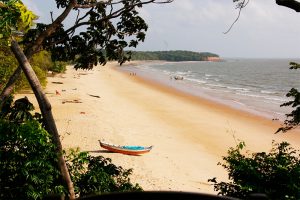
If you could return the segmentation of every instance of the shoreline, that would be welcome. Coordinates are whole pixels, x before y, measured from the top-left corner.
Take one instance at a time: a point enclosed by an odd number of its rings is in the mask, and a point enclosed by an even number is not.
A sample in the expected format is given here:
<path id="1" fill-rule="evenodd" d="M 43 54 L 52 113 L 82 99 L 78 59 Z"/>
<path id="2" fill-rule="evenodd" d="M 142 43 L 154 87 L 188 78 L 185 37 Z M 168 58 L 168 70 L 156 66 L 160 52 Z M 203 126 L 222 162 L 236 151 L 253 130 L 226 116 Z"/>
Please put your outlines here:
<path id="1" fill-rule="evenodd" d="M 283 121 L 279 120 L 274 120 L 267 117 L 258 113 L 253 112 L 238 108 L 238 107 L 228 105 L 228 104 L 208 98 L 193 94 L 170 86 L 161 82 L 156 82 L 155 80 L 145 76 L 139 76 L 137 75 L 133 77 L 134 81 L 147 87 L 149 87 L 155 90 L 158 90 L 164 93 L 173 95 L 183 101 L 186 101 L 197 106 L 203 106 L 207 108 L 214 112 L 221 113 L 226 116 L 230 116 L 234 115 L 238 116 L 242 120 L 248 120 L 252 122 L 258 122 L 263 125 L 270 128 L 271 126 L 274 130 L 270 133 L 274 133 L 274 135 L 290 135 L 286 137 L 292 142 L 295 139 L 292 135 L 300 134 L 300 128 L 293 129 L 285 133 L 281 133 L 275 134 L 278 128 L 282 127 Z M 120 73 L 126 76 L 131 72 L 122 69 L 118 67 L 114 66 L 113 69 Z M 146 62 L 141 61 L 134 61 L 133 65 L 144 64 Z M 157 61 L 149 61 L 155 63 Z M 128 65 L 131 65 L 129 62 Z"/>
<path id="2" fill-rule="evenodd" d="M 167 82 L 160 81 L 156 81 L 156 79 L 150 77 L 143 74 L 141 76 L 137 75 L 133 78 L 137 80 L 137 81 L 145 85 L 149 85 L 156 89 L 160 90 L 167 93 L 171 93 L 183 98 L 188 97 L 187 99 L 194 103 L 196 102 L 200 104 L 204 104 L 209 107 L 209 106 L 214 107 L 211 109 L 217 109 L 223 110 L 223 109 L 231 111 L 236 111 L 240 115 L 248 117 L 251 116 L 255 118 L 258 118 L 265 121 L 270 121 L 270 124 L 274 125 L 274 126 L 279 128 L 284 121 L 282 120 L 274 120 L 268 117 L 268 115 L 263 113 L 259 111 L 254 111 L 249 108 L 245 109 L 233 105 L 211 97 L 207 97 L 207 95 L 203 96 L 197 94 L 193 94 L 193 93 L 189 91 L 185 91 L 179 88 L 174 87 L 167 84 Z M 151 63 L 164 63 L 161 61 L 130 61 L 133 63 L 126 63 L 125 66 L 117 67 L 119 66 L 114 66 L 114 69 L 122 73 L 129 75 L 132 71 L 127 69 L 123 69 L 123 67 L 133 67 L 140 64 Z M 275 133 L 277 129 L 275 129 L 274 132 Z M 300 128 L 299 131 L 300 133 Z"/>
<path id="3" fill-rule="evenodd" d="M 287 107 L 279 107 L 285 97 L 285 93 L 280 96 L 262 96 L 264 95 L 274 93 L 266 90 L 258 91 L 254 89 L 250 89 L 241 85 L 234 86 L 217 82 L 207 82 L 206 77 L 197 77 L 200 79 L 194 79 L 200 72 L 195 69 L 197 71 L 189 71 L 196 66 L 201 67 L 202 64 L 207 62 L 195 62 L 200 64 L 199 65 L 192 64 L 190 69 L 189 63 L 195 63 L 193 62 L 178 62 L 148 61 L 140 62 L 142 67 L 137 67 L 134 60 L 133 64 L 127 64 L 127 67 L 121 69 L 130 72 L 135 72 L 145 79 L 162 84 L 188 94 L 220 104 L 231 107 L 231 108 L 241 110 L 249 113 L 271 119 L 271 120 L 276 119 L 283 123 L 286 118 L 286 114 L 291 112 L 292 109 Z M 185 77 L 181 80 L 177 81 L 171 78 L 175 73 L 175 77 L 178 71 L 179 76 Z M 210 75 L 212 73 L 205 71 L 205 68 L 203 73 L 208 73 L 208 77 L 212 76 L 217 77 L 221 76 L 220 74 Z M 186 64 L 189 68 L 183 68 Z M 182 70 L 177 66 L 183 67 Z M 176 70 L 172 70 L 173 66 Z M 258 99 L 254 98 L 257 95 Z M 284 102 L 289 100 L 287 98 Z M 209 81 L 212 78 L 208 78 Z M 273 102 L 268 102 L 272 100 Z"/>
<path id="4" fill-rule="evenodd" d="M 105 66 L 97 67 L 90 71 L 76 71 L 69 66 L 66 74 L 48 78 L 48 85 L 45 91 L 53 107 L 53 113 L 61 138 L 64 149 L 79 147 L 83 151 L 87 151 L 94 155 L 100 155 L 111 158 L 114 164 L 127 168 L 133 168 L 132 182 L 140 184 L 144 190 L 163 190 L 214 193 L 212 186 L 207 183 L 208 178 L 218 177 L 218 180 L 227 180 L 227 173 L 222 167 L 217 165 L 227 153 L 228 148 L 236 145 L 237 140 L 242 140 L 246 142 L 246 149 L 253 151 L 268 151 L 271 147 L 272 140 L 281 141 L 288 141 L 295 148 L 300 149 L 300 134 L 294 131 L 283 134 L 274 134 L 279 123 L 260 117 L 193 96 L 185 94 L 157 83 L 146 80 L 138 76 L 131 76 L 127 73 L 119 70 L 114 63 L 109 63 Z M 155 146 L 150 153 L 140 156 L 130 156 L 114 153 L 109 153 L 100 148 L 98 140 L 103 139 L 111 144 L 130 145 Z M 28 97 L 34 104 L 38 108 L 31 93 Z M 60 95 L 56 95 L 55 90 L 59 91 Z M 64 82 L 59 85 L 53 82 Z M 19 97 L 24 97 L 22 93 Z"/>

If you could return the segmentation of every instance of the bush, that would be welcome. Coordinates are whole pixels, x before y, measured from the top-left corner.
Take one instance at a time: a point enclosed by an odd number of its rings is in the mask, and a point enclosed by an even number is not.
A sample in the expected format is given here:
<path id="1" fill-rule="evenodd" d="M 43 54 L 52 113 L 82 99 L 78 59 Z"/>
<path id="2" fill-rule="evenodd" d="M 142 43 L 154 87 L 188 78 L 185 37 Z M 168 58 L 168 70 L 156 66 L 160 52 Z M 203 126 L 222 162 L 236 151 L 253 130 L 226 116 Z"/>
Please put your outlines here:
<path id="1" fill-rule="evenodd" d="M 33 55 L 33 56 L 30 60 L 31 65 L 33 66 L 37 66 L 45 72 L 49 71 L 49 70 L 52 66 L 53 65 L 53 61 L 51 59 L 51 54 L 48 52 L 44 50 L 38 53 Z"/>
<path id="2" fill-rule="evenodd" d="M 300 199 L 300 156 L 297 150 L 293 149 L 286 141 L 279 144 L 273 142 L 272 148 L 269 153 L 262 152 L 243 155 L 241 152 L 244 146 L 244 143 L 240 143 L 236 148 L 230 148 L 228 152 L 228 156 L 224 157 L 223 156 L 224 164 L 218 163 L 222 165 L 228 172 L 230 183 L 222 182 L 217 182 L 216 178 L 208 180 L 213 183 L 215 191 L 218 191 L 220 195 L 232 196 L 233 197 L 244 198 L 251 193 L 264 193 L 271 199 Z"/>
<path id="3" fill-rule="evenodd" d="M 67 63 L 65 62 L 59 61 L 55 61 L 49 70 L 57 73 L 64 73 L 66 70 Z"/>
<path id="4" fill-rule="evenodd" d="M 52 62 L 50 53 L 46 51 L 41 51 L 33 56 L 30 60 L 31 65 L 37 76 L 42 86 L 46 86 L 47 82 L 47 72 L 50 70 L 60 73 L 65 71 L 66 69 L 66 63 L 62 62 Z M 14 71 L 18 66 L 18 63 L 10 49 L 11 48 L 5 47 L 0 47 L 0 90 L 2 90 L 5 85 Z M 17 91 L 22 89 L 26 89 L 30 88 L 30 86 L 23 72 L 21 78 L 18 79 L 15 85 L 15 88 Z"/>
<path id="5" fill-rule="evenodd" d="M 58 194 L 62 194 L 64 191 L 63 187 L 60 183 L 60 174 L 57 167 L 57 156 L 55 153 L 55 146 L 52 144 L 50 135 L 45 131 L 37 121 L 29 121 L 19 124 L 1 119 L 0 124 L 0 169 L 0 199 L 42 199 L 45 195 L 53 193 Z"/>
<path id="6" fill-rule="evenodd" d="M 142 188 L 137 184 L 132 184 L 129 177 L 132 173 L 132 169 L 125 170 L 120 166 L 114 165 L 109 158 L 105 158 L 102 156 L 92 156 L 85 152 L 79 152 L 79 149 L 71 149 L 67 157 L 67 166 L 70 171 L 71 177 L 74 183 L 76 192 L 82 197 L 93 194 L 98 194 L 112 192 L 138 191 L 142 191 Z"/>
<path id="7" fill-rule="evenodd" d="M 12 53 L 8 47 L 0 47 L 0 85 L 0 89 L 2 90 L 6 83 L 9 79 L 13 72 L 17 67 L 17 60 L 13 57 Z"/>

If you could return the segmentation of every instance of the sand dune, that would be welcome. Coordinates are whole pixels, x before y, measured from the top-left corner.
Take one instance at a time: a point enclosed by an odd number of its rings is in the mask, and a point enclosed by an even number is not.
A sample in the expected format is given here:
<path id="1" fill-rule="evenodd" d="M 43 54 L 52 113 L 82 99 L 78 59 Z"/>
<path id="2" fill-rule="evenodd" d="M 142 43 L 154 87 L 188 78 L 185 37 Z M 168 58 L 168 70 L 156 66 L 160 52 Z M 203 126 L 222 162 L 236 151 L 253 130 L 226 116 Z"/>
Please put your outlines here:
<path id="1" fill-rule="evenodd" d="M 126 168 L 134 168 L 133 181 L 138 183 L 146 190 L 168 190 L 202 192 L 214 193 L 212 187 L 207 183 L 207 179 L 215 177 L 226 180 L 227 174 L 222 167 L 216 165 L 226 153 L 229 147 L 236 145 L 237 140 L 242 140 L 246 142 L 247 148 L 253 151 L 266 151 L 270 149 L 272 140 L 280 141 L 285 140 L 290 142 L 295 147 L 300 148 L 300 135 L 292 132 L 284 134 L 273 134 L 279 126 L 278 122 L 236 110 L 185 94 L 141 78 L 137 76 L 131 76 L 114 68 L 115 64 L 111 63 L 103 67 L 96 67 L 91 71 L 76 71 L 70 67 L 65 74 L 49 78 L 46 91 L 53 107 L 53 112 L 61 137 L 64 148 L 78 147 L 95 155 L 101 155 L 112 158 L 113 162 Z M 129 145 L 155 145 L 150 153 L 140 156 L 131 156 L 106 152 L 101 149 L 98 143 L 98 138 L 110 143 Z M 32 100 L 32 95 L 27 95 Z M 59 82 L 64 84 L 55 84 Z"/>

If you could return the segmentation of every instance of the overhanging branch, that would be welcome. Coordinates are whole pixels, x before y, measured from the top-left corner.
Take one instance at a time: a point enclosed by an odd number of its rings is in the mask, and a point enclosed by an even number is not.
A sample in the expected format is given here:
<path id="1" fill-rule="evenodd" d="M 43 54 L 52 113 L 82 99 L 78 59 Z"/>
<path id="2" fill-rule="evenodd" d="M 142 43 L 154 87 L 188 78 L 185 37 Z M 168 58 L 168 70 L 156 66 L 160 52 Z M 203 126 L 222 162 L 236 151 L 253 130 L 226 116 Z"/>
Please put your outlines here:
<path id="1" fill-rule="evenodd" d="M 296 11 L 296 12 L 300 12 L 300 2 L 293 0 L 276 0 L 276 2 L 278 5 L 287 7 Z"/>
<path id="2" fill-rule="evenodd" d="M 122 3 L 122 1 L 118 1 L 116 2 L 109 0 L 111 1 L 104 1 L 94 2 L 90 3 L 84 2 L 81 4 L 76 3 L 73 7 L 79 9 L 77 8 L 85 9 L 95 7 L 102 4 L 102 5 L 106 4 L 104 5 L 113 5 L 117 4 Z M 147 1 L 142 1 L 139 3 L 137 3 L 141 5 L 146 4 L 152 3 L 161 4 L 170 3 L 174 1 L 175 0 L 149 0 Z"/>

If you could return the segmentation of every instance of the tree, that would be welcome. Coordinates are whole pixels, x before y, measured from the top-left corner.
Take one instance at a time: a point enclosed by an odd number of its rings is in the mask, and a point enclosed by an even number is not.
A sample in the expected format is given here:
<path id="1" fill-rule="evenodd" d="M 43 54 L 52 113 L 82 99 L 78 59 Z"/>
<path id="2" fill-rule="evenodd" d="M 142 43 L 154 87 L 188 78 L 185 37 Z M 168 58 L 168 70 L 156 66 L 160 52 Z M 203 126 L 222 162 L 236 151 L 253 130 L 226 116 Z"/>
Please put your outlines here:
<path id="1" fill-rule="evenodd" d="M 244 199 L 251 193 L 262 193 L 267 195 L 271 199 L 300 199 L 300 184 L 299 180 L 300 174 L 300 156 L 299 151 L 293 149 L 287 142 L 283 142 L 279 144 L 273 143 L 273 147 L 269 153 L 263 152 L 249 154 L 247 152 L 245 156 L 242 152 L 245 145 L 244 143 L 240 143 L 234 148 L 229 148 L 227 156 L 223 157 L 225 163 L 221 164 L 228 172 L 230 182 L 217 182 L 216 178 L 211 179 L 208 181 L 213 183 L 215 191 L 218 191 L 220 195 L 236 197 Z"/>
<path id="2" fill-rule="evenodd" d="M 42 50 L 47 50 L 51 51 L 53 60 L 61 61 L 72 60 L 76 63 L 74 68 L 91 69 L 95 65 L 99 63 L 104 65 L 109 60 L 118 60 L 120 64 L 130 59 L 130 52 L 125 54 L 123 49 L 126 47 L 136 47 L 140 41 L 144 41 L 145 37 L 145 32 L 148 28 L 146 23 L 138 14 L 137 8 L 141 8 L 145 4 L 155 3 L 159 4 L 172 2 L 172 0 L 124 0 L 118 1 L 110 0 L 106 1 L 88 0 L 56 0 L 57 7 L 64 10 L 51 24 L 37 24 L 35 28 L 28 30 L 32 26 L 35 16 L 24 6 L 20 0 L 7 0 L 0 2 L 0 13 L 2 18 L 0 24 L 1 36 L 6 41 L 10 41 L 12 49 L 20 65 L 11 77 L 3 90 L 1 94 L 1 105 L 11 93 L 15 82 L 23 70 L 34 92 L 39 104 L 45 125 L 46 130 L 52 135 L 56 144 L 60 169 L 64 179 L 68 187 L 71 199 L 75 199 L 74 189 L 62 153 L 62 147 L 59 138 L 59 136 L 51 110 L 51 106 L 44 93 L 37 78 L 28 61 L 34 54 Z M 72 12 L 77 12 L 77 16 L 74 20 L 74 25 L 67 29 L 63 25 L 63 21 Z M 21 43 L 24 48 L 25 55 L 15 39 L 16 33 L 20 33 L 21 30 L 24 35 L 21 39 Z M 77 33 L 77 29 L 84 27 L 85 31 Z"/>

